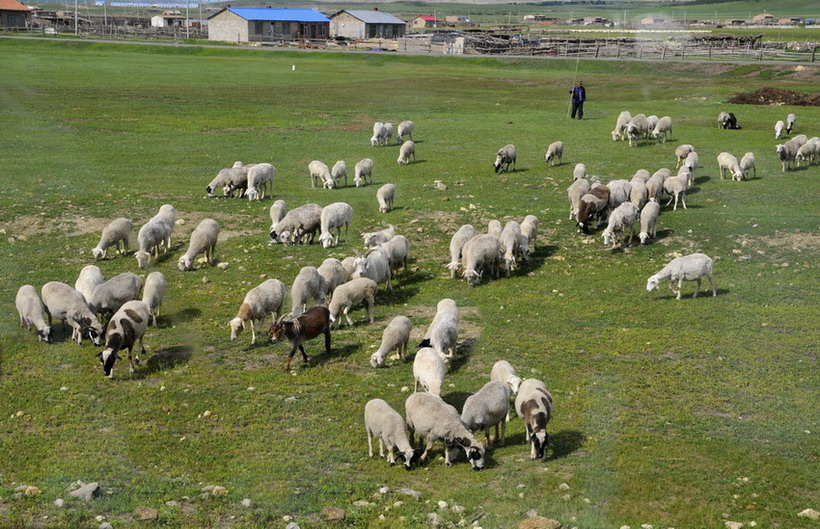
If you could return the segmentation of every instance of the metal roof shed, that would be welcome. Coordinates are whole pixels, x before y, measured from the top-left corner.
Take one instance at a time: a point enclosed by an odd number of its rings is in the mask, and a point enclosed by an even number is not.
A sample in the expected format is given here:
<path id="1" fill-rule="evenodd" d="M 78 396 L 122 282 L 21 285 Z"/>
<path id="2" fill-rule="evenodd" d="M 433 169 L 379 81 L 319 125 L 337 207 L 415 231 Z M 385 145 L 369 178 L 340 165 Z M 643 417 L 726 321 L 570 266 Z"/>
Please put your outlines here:
<path id="1" fill-rule="evenodd" d="M 330 35 L 356 39 L 381 38 L 393 39 L 403 36 L 406 30 L 406 22 L 390 14 L 374 10 L 344 10 L 332 15 L 330 22 Z"/>
<path id="2" fill-rule="evenodd" d="M 326 40 L 329 32 L 329 18 L 312 9 L 264 8 L 243 8 L 227 7 L 209 17 L 209 40 L 245 42 L 310 39 Z"/>

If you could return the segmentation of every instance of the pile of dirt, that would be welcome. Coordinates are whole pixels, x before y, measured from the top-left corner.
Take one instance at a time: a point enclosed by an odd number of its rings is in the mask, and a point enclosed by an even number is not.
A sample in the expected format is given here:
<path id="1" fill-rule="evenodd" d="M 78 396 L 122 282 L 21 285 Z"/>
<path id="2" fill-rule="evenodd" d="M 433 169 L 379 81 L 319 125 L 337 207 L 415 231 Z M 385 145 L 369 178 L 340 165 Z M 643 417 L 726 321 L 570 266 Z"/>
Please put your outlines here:
<path id="1" fill-rule="evenodd" d="M 735 94 L 728 102 L 734 104 L 773 105 L 816 106 L 820 106 L 820 93 L 805 94 L 798 92 L 770 87 L 761 89 L 751 93 L 743 93 Z"/>

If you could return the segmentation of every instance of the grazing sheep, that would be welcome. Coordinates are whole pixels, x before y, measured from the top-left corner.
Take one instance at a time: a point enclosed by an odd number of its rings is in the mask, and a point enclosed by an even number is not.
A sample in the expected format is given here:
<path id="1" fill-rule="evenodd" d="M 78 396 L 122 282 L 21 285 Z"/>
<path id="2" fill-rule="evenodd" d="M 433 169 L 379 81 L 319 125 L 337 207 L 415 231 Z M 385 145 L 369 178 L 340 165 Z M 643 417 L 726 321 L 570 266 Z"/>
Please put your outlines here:
<path id="1" fill-rule="evenodd" d="M 447 361 L 454 356 L 457 347 L 460 319 L 459 311 L 454 301 L 446 297 L 437 304 L 437 312 L 426 333 L 425 337 L 419 345 L 419 347 L 432 347 L 439 355 L 443 361 Z"/>
<path id="2" fill-rule="evenodd" d="M 317 204 L 309 203 L 292 210 L 288 212 L 285 216 L 277 225 L 275 230 L 270 233 L 271 239 L 285 243 L 289 242 L 294 243 L 312 243 L 315 236 L 316 231 L 320 228 L 322 207 Z"/>
<path id="3" fill-rule="evenodd" d="M 660 204 L 654 199 L 650 199 L 644 206 L 642 210 L 640 219 L 641 223 L 641 230 L 639 234 L 639 238 L 642 244 L 646 244 L 646 240 L 650 237 L 654 239 L 656 237 L 657 227 L 657 221 L 660 210 Z"/>
<path id="4" fill-rule="evenodd" d="M 416 161 L 415 146 L 414 142 L 411 140 L 407 140 L 401 145 L 397 162 L 400 165 L 407 165 L 409 162 L 409 158 L 411 154 L 414 162 Z"/>
<path id="5" fill-rule="evenodd" d="M 379 207 L 379 211 L 383 213 L 390 212 L 393 208 L 393 204 L 395 192 L 395 185 L 389 183 L 382 186 L 377 190 L 376 197 Z"/>
<path id="6" fill-rule="evenodd" d="M 15 304 L 19 315 L 20 323 L 20 327 L 24 327 L 28 331 L 34 326 L 38 341 L 49 342 L 51 329 L 50 325 L 46 323 L 43 314 L 46 313 L 46 308 L 32 285 L 23 285 L 19 289 L 16 295 Z"/>
<path id="7" fill-rule="evenodd" d="M 568 198 L 570 205 L 570 211 L 569 220 L 575 219 L 577 220 L 578 211 L 580 206 L 582 197 L 590 191 L 591 187 L 589 182 L 585 179 L 581 178 L 573 181 L 572 185 L 569 186 L 567 190 Z"/>
<path id="8" fill-rule="evenodd" d="M 346 187 L 348 185 L 347 178 L 347 170 L 345 161 L 339 159 L 334 165 L 330 172 L 336 187 L 338 187 L 340 182 L 343 177 Z"/>
<path id="9" fill-rule="evenodd" d="M 408 136 L 412 141 L 412 134 L 415 125 L 413 121 L 405 120 L 400 123 L 398 127 L 397 135 L 397 139 L 400 143 L 404 141 L 404 136 Z"/>
<path id="10" fill-rule="evenodd" d="M 349 273 L 338 259 L 332 258 L 326 258 L 318 269 L 319 275 L 323 277 L 325 288 L 325 293 L 326 297 L 332 296 L 333 293 L 338 286 L 348 281 L 349 277 Z"/>
<path id="11" fill-rule="evenodd" d="M 507 172 L 511 163 L 513 166 L 513 171 L 516 171 L 516 147 L 512 144 L 507 144 L 498 151 L 493 167 L 494 166 L 495 173 Z"/>
<path id="12" fill-rule="evenodd" d="M 363 302 L 366 304 L 369 323 L 373 323 L 374 319 L 373 311 L 375 300 L 375 294 L 378 286 L 376 282 L 371 279 L 364 277 L 351 279 L 351 280 L 337 287 L 328 307 L 330 312 L 330 316 L 331 326 L 338 318 L 340 327 L 343 323 L 339 315 L 343 315 L 347 321 L 348 325 L 352 326 L 353 322 L 349 316 L 349 311 Z"/>
<path id="13" fill-rule="evenodd" d="M 504 265 L 507 277 L 509 277 L 511 271 L 517 269 L 516 256 L 519 252 L 519 241 L 522 234 L 519 223 L 515 221 L 510 221 L 506 223 L 499 239 L 502 246 Z"/>
<path id="14" fill-rule="evenodd" d="M 520 226 L 522 232 L 527 238 L 527 244 L 529 251 L 534 251 L 537 236 L 539 220 L 535 215 L 527 215 L 522 222 Z"/>
<path id="15" fill-rule="evenodd" d="M 387 145 L 387 130 L 383 122 L 376 121 L 373 126 L 373 134 L 370 140 L 371 146 Z"/>
<path id="16" fill-rule="evenodd" d="M 648 129 L 648 136 L 652 132 L 659 121 L 659 117 L 655 115 L 651 115 L 646 118 L 647 119 Z"/>
<path id="17" fill-rule="evenodd" d="M 388 224 L 388 228 L 375 232 L 362 233 L 364 247 L 367 249 L 373 248 L 388 241 L 395 236 L 395 228 L 392 224 Z"/>
<path id="18" fill-rule="evenodd" d="M 231 330 L 230 340 L 235 341 L 246 325 L 246 321 L 251 321 L 252 345 L 256 344 L 256 333 L 261 331 L 267 318 L 270 313 L 274 322 L 282 312 L 287 288 L 279 279 L 269 279 L 247 292 L 236 316 L 228 323 Z"/>
<path id="19" fill-rule="evenodd" d="M 113 368 L 116 360 L 120 359 L 119 350 L 128 349 L 129 371 L 133 376 L 134 370 L 133 363 L 140 364 L 140 353 L 145 354 L 143 339 L 150 317 L 149 309 L 142 301 L 133 300 L 124 304 L 114 315 L 107 326 L 105 336 L 105 346 L 103 351 L 97 355 L 102 363 L 104 375 L 109 379 L 113 379 Z M 132 358 L 133 347 L 139 342 L 139 347 L 134 362 Z"/>
<path id="20" fill-rule="evenodd" d="M 323 187 L 330 189 L 335 187 L 336 183 L 327 165 L 317 159 L 310 162 L 308 167 L 311 180 L 311 187 L 316 187 L 316 184 L 320 182 Z"/>
<path id="21" fill-rule="evenodd" d="M 727 152 L 722 152 L 717 156 L 717 160 L 719 167 L 721 179 L 723 179 L 725 171 L 729 171 L 733 179 L 740 181 L 744 178 L 743 172 L 735 156 Z"/>
<path id="22" fill-rule="evenodd" d="M 121 306 L 130 301 L 139 299 L 143 284 L 143 280 L 135 274 L 131 273 L 122 273 L 95 287 L 90 298 L 88 300 L 88 307 L 95 314 L 101 316 L 108 313 L 114 313 L 119 310 Z"/>
<path id="23" fill-rule="evenodd" d="M 737 119 L 733 113 L 729 112 L 720 112 L 718 118 L 718 122 L 719 128 L 726 129 L 739 130 L 742 128 L 737 124 Z"/>
<path id="24" fill-rule="evenodd" d="M 202 220 L 192 233 L 188 249 L 185 254 L 180 257 L 178 261 L 178 268 L 182 271 L 193 270 L 193 261 L 199 254 L 204 252 L 207 262 L 212 265 L 215 264 L 215 249 L 218 239 L 220 228 L 218 223 L 212 219 L 207 218 Z"/>
<path id="25" fill-rule="evenodd" d="M 410 244 L 407 238 L 402 235 L 397 235 L 385 243 L 380 244 L 378 248 L 382 250 L 387 258 L 391 269 L 391 273 L 395 273 L 401 266 L 406 270 L 407 258 L 409 251 Z"/>
<path id="26" fill-rule="evenodd" d="M 633 147 L 633 141 L 636 146 L 638 140 L 647 136 L 650 131 L 648 120 L 644 114 L 638 114 L 633 116 L 626 128 L 626 134 L 629 141 L 629 145 Z"/>
<path id="27" fill-rule="evenodd" d="M 513 394 L 517 394 L 523 379 L 517 376 L 517 372 L 509 362 L 505 360 L 499 360 L 493 364 L 491 375 L 491 381 L 500 382 L 507 385 Z"/>
<path id="28" fill-rule="evenodd" d="M 782 165 L 782 171 L 784 172 L 793 166 L 796 160 L 796 156 L 801 146 L 792 140 L 776 146 L 776 152 Z"/>
<path id="29" fill-rule="evenodd" d="M 328 248 L 332 246 L 338 245 L 343 226 L 345 231 L 345 240 L 347 240 L 347 235 L 353 212 L 352 207 L 348 204 L 344 202 L 335 202 L 323 208 L 320 215 L 321 234 L 319 240 L 324 248 Z M 335 237 L 332 232 L 335 231 Z"/>
<path id="30" fill-rule="evenodd" d="M 369 278 L 378 283 L 386 282 L 388 290 L 392 292 L 391 275 L 391 269 L 389 260 L 384 251 L 378 248 L 372 248 L 366 252 L 364 256 L 357 257 L 355 263 L 355 270 L 351 277 L 356 278 L 364 277 Z"/>
<path id="31" fill-rule="evenodd" d="M 157 270 L 148 275 L 145 281 L 142 300 L 148 308 L 154 326 L 156 326 L 160 310 L 167 288 L 167 283 L 163 274 Z"/>
<path id="32" fill-rule="evenodd" d="M 608 187 L 603 185 L 591 189 L 588 193 L 582 196 L 577 215 L 577 225 L 580 231 L 588 234 L 593 220 L 597 226 L 601 220 L 605 218 L 610 205 L 610 191 Z"/>
<path id="33" fill-rule="evenodd" d="M 661 168 L 654 173 L 653 174 L 646 183 L 647 193 L 649 199 L 655 198 L 658 201 L 663 193 L 663 185 L 666 178 L 671 177 L 671 171 L 665 168 Z"/>
<path id="34" fill-rule="evenodd" d="M 797 167 L 800 167 L 802 161 L 810 165 L 817 159 L 818 152 L 820 152 L 820 141 L 814 138 L 801 146 L 800 146 L 795 157 Z"/>
<path id="35" fill-rule="evenodd" d="M 644 182 L 644 184 L 648 181 L 651 176 L 648 170 L 644 169 L 641 169 L 637 170 L 632 179 L 633 180 L 639 179 L 640 180 Z"/>
<path id="36" fill-rule="evenodd" d="M 612 139 L 614 141 L 622 140 L 626 139 L 626 128 L 632 117 L 629 111 L 621 111 L 617 119 L 615 127 L 611 133 Z"/>
<path id="37" fill-rule="evenodd" d="M 802 146 L 808 142 L 808 138 L 805 134 L 801 134 L 793 137 L 790 141 L 796 144 L 798 148 Z"/>
<path id="38" fill-rule="evenodd" d="M 97 346 L 101 345 L 102 327 L 94 313 L 90 310 L 86 301 L 82 294 L 65 283 L 53 281 L 45 284 L 41 289 L 42 301 L 46 308 L 49 326 L 53 326 L 53 319 L 60 319 L 72 327 L 72 340 L 76 340 L 77 344 L 81 346 L 83 337 L 87 336 Z"/>
<path id="39" fill-rule="evenodd" d="M 603 232 L 603 236 L 604 244 L 611 244 L 614 250 L 620 238 L 625 232 L 627 228 L 630 230 L 630 236 L 627 245 L 631 244 L 632 239 L 634 235 L 634 226 L 639 217 L 639 211 L 637 207 L 630 202 L 624 202 L 614 209 L 610 215 L 608 221 L 608 226 Z"/>
<path id="40" fill-rule="evenodd" d="M 664 180 L 663 188 L 665 193 L 670 197 L 666 205 L 668 206 L 674 198 L 674 204 L 673 211 L 676 210 L 677 204 L 680 199 L 684 209 L 687 209 L 685 201 L 686 192 L 688 188 L 691 174 L 687 168 L 683 167 L 677 176 L 671 177 Z"/>
<path id="41" fill-rule="evenodd" d="M 248 173 L 255 164 L 244 165 L 240 162 L 236 162 L 228 174 L 228 182 L 223 187 L 223 196 L 227 198 L 232 196 L 235 197 L 240 198 L 244 196 L 247 190 L 248 184 Z"/>
<path id="42" fill-rule="evenodd" d="M 487 234 L 492 235 L 499 238 L 503 230 L 503 225 L 498 220 L 495 219 L 488 221 Z"/>
<path id="43" fill-rule="evenodd" d="M 224 168 L 219 171 L 217 175 L 206 187 L 206 193 L 208 197 L 213 198 L 215 190 L 219 188 L 222 188 L 230 182 L 229 175 L 233 169 L 229 168 Z"/>
<path id="44" fill-rule="evenodd" d="M 651 133 L 654 139 L 660 139 L 663 144 L 672 133 L 672 119 L 668 116 L 664 116 L 658 120 Z"/>
<path id="45" fill-rule="evenodd" d="M 148 263 L 152 254 L 157 258 L 159 257 L 159 250 L 169 239 L 171 235 L 171 229 L 165 222 L 157 221 L 149 222 L 142 226 L 138 234 L 138 243 L 139 249 L 134 255 L 138 263 L 139 268 L 144 269 Z"/>
<path id="46" fill-rule="evenodd" d="M 648 199 L 648 192 L 644 181 L 640 178 L 635 178 L 630 182 L 631 188 L 629 201 L 639 209 L 641 209 Z"/>
<path id="47" fill-rule="evenodd" d="M 368 439 L 368 449 L 369 457 L 373 458 L 373 438 L 378 438 L 379 444 L 379 456 L 384 458 L 384 445 L 388 448 L 387 462 L 391 465 L 396 464 L 394 450 L 398 448 L 398 456 L 402 461 L 406 470 L 410 470 L 412 466 L 419 458 L 422 453 L 413 449 L 408 439 L 404 419 L 382 399 L 371 399 L 365 406 L 364 420 Z"/>
<path id="48" fill-rule="evenodd" d="M 366 183 L 368 184 L 372 184 L 372 180 L 373 160 L 366 158 L 361 160 L 355 165 L 354 172 L 354 182 L 356 187 L 359 187 Z"/>
<path id="49" fill-rule="evenodd" d="M 344 258 L 341 262 L 342 267 L 344 268 L 348 275 L 347 280 L 349 280 L 352 275 L 355 271 L 355 261 L 358 256 L 349 256 Z"/>
<path id="50" fill-rule="evenodd" d="M 559 166 L 562 162 L 562 159 L 564 146 L 563 142 L 557 141 L 550 144 L 545 155 L 545 162 L 550 166 L 552 166 L 555 159 L 557 158 Z"/>
<path id="51" fill-rule="evenodd" d="M 309 361 L 302 343 L 323 334 L 325 339 L 325 355 L 331 355 L 331 339 L 329 311 L 325 306 L 314 306 L 297 317 L 290 319 L 283 316 L 272 324 L 270 330 L 271 342 L 275 343 L 283 337 L 288 340 L 291 347 L 285 367 L 285 371 L 289 371 L 294 354 L 298 348 L 302 355 L 303 360 L 305 364 Z"/>
<path id="52" fill-rule="evenodd" d="M 706 276 L 709 280 L 711 288 L 712 286 L 713 297 L 717 295 L 712 277 L 713 263 L 712 259 L 702 253 L 695 253 L 675 258 L 671 261 L 657 273 L 649 277 L 647 281 L 647 291 L 650 292 L 659 286 L 660 282 L 669 279 L 669 289 L 676 293 L 676 299 L 681 299 L 682 281 L 697 281 L 697 286 L 693 298 L 698 296 L 701 285 L 701 277 Z M 678 281 L 678 290 L 673 289 L 673 281 Z"/>
<path id="53" fill-rule="evenodd" d="M 502 256 L 502 246 L 499 238 L 488 234 L 479 234 L 466 243 L 462 249 L 462 275 L 467 281 L 468 285 L 475 286 L 480 282 L 485 272 L 498 278 L 498 264 Z"/>
<path id="54" fill-rule="evenodd" d="M 105 282 L 105 279 L 102 274 L 100 269 L 96 266 L 92 265 L 86 265 L 81 271 L 75 283 L 74 288 L 82 294 L 87 303 L 90 300 L 95 287 Z"/>
<path id="55" fill-rule="evenodd" d="M 581 163 L 577 163 L 574 168 L 573 173 L 573 180 L 586 179 L 587 174 L 587 170 L 585 164 Z"/>
<path id="56" fill-rule="evenodd" d="M 442 358 L 432 347 L 425 347 L 418 350 L 415 356 L 413 365 L 414 387 L 414 392 L 417 392 L 420 384 L 425 392 L 427 392 L 440 398 L 440 396 L 446 369 Z"/>
<path id="57" fill-rule="evenodd" d="M 490 436 L 491 427 L 495 426 L 495 442 L 500 441 L 501 446 L 505 445 L 506 429 L 506 421 L 508 413 L 510 396 L 510 388 L 503 382 L 492 381 L 485 384 L 479 391 L 467 398 L 462 409 L 461 420 L 469 431 L 483 430 L 485 434 L 488 448 L 492 444 Z M 501 428 L 501 435 L 499 438 L 499 424 Z"/>
<path id="58" fill-rule="evenodd" d="M 531 459 L 543 458 L 546 448 L 550 442 L 550 437 L 546 430 L 547 425 L 553 415 L 553 398 L 542 382 L 535 379 L 528 379 L 523 381 L 515 400 L 515 408 L 517 413 L 524 421 L 526 429 L 526 438 L 531 444 Z"/>
<path id="59" fill-rule="evenodd" d="M 273 188 L 276 171 L 275 167 L 269 163 L 254 164 L 248 171 L 247 186 L 247 196 L 250 201 L 265 199 L 268 186 L 270 189 L 270 193 L 273 194 Z"/>
<path id="60" fill-rule="evenodd" d="M 795 114 L 791 113 L 790 112 L 787 116 L 786 123 L 786 133 L 791 134 L 795 124 L 796 118 Z"/>
<path id="61" fill-rule="evenodd" d="M 387 145 L 389 144 L 392 138 L 394 131 L 395 127 L 392 122 L 384 122 L 384 144 Z"/>
<path id="62" fill-rule="evenodd" d="M 271 223 L 270 232 L 275 232 L 277 227 L 278 223 L 283 219 L 287 212 L 285 200 L 276 200 L 270 209 L 270 216 L 272 224 Z"/>
<path id="63" fill-rule="evenodd" d="M 754 176 L 756 179 L 755 155 L 751 152 L 745 153 L 740 162 L 740 168 L 744 175 L 744 177 L 748 174 L 750 170 L 753 171 Z"/>
<path id="64" fill-rule="evenodd" d="M 689 154 L 694 151 L 694 147 L 689 144 L 683 144 L 678 146 L 675 150 L 676 162 L 676 169 L 680 166 Z"/>
<path id="65" fill-rule="evenodd" d="M 452 466 L 451 457 L 451 451 L 458 447 L 462 449 L 474 470 L 482 470 L 484 466 L 485 447 L 475 439 L 471 432 L 465 428 L 456 409 L 437 397 L 426 393 L 414 393 L 407 398 L 405 403 L 406 417 L 406 422 L 411 432 L 410 439 L 412 445 L 414 434 L 427 438 L 425 449 L 420 458 L 424 461 L 436 440 L 441 439 L 445 446 L 445 466 Z"/>
<path id="66" fill-rule="evenodd" d="M 779 139 L 783 136 L 782 135 L 785 128 L 785 124 L 783 120 L 779 120 L 775 123 L 774 127 L 775 135 L 775 139 Z"/>
<path id="67" fill-rule="evenodd" d="M 133 223 L 129 219 L 123 218 L 117 218 L 110 223 L 104 228 L 99 242 L 96 247 L 92 249 L 92 255 L 98 260 L 105 258 L 107 247 L 115 246 L 117 253 L 126 254 L 128 251 L 128 241 L 130 233 L 133 227 Z M 120 244 L 122 244 L 122 249 L 120 252 Z"/>
<path id="68" fill-rule="evenodd" d="M 382 340 L 378 350 L 371 355 L 370 363 L 372 367 L 376 368 L 385 366 L 385 359 L 390 352 L 397 350 L 398 354 L 400 360 L 406 357 L 407 347 L 410 338 L 410 334 L 412 327 L 412 322 L 406 316 L 395 316 L 382 333 Z"/>
<path id="69" fill-rule="evenodd" d="M 478 234 L 476 229 L 471 224 L 465 224 L 460 227 L 451 239 L 449 247 L 450 255 L 450 262 L 446 266 L 450 271 L 450 277 L 455 278 L 459 267 L 462 254 L 462 249 L 464 245 Z"/>
<path id="70" fill-rule="evenodd" d="M 323 277 L 319 274 L 318 269 L 312 266 L 307 266 L 300 269 L 299 273 L 294 280 L 291 289 L 291 299 L 292 307 L 291 312 L 294 317 L 298 316 L 304 311 L 311 299 L 315 300 L 318 305 L 326 305 L 326 300 L 325 296 L 326 288 Z"/>
<path id="71" fill-rule="evenodd" d="M 171 235 L 175 225 L 176 213 L 176 209 L 171 204 L 165 204 L 160 207 L 158 212 L 155 216 L 151 218 L 149 222 L 163 222 L 168 228 L 167 236 L 164 242 L 165 248 L 167 251 L 171 251 Z"/>
<path id="72" fill-rule="evenodd" d="M 610 180 L 605 186 L 610 189 L 609 205 L 611 210 L 630 200 L 631 190 L 631 186 L 630 182 L 624 179 Z"/>
<path id="73" fill-rule="evenodd" d="M 695 151 L 689 153 L 685 159 L 681 167 L 687 167 L 693 175 L 695 170 L 701 167 L 699 160 L 699 156 Z"/>

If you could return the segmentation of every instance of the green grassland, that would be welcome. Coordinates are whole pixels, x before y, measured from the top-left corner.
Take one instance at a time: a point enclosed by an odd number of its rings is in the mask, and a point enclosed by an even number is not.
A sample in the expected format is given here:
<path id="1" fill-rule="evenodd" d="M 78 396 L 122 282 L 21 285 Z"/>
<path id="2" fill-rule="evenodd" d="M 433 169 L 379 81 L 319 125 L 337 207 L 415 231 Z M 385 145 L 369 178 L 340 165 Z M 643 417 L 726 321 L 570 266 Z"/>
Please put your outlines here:
<path id="1" fill-rule="evenodd" d="M 585 120 L 567 120 L 567 92 L 577 64 L 573 61 L 279 52 L 1 40 L 0 45 L 0 157 L 3 161 L 0 207 L 0 527 L 98 527 L 100 515 L 119 527 L 284 527 L 290 515 L 303 527 L 427 527 L 427 513 L 438 512 L 445 527 L 475 518 L 483 528 L 514 528 L 530 509 L 578 528 L 640 527 L 722 528 L 727 520 L 784 528 L 817 527 L 796 513 L 818 505 L 818 265 L 818 166 L 782 173 L 774 152 L 773 123 L 797 112 L 797 132 L 817 135 L 818 108 L 733 106 L 723 103 L 732 93 L 771 85 L 809 92 L 818 85 L 816 67 L 580 62 L 577 73 L 589 90 Z M 488 469 L 473 473 L 463 459 L 445 469 L 439 444 L 429 462 L 409 472 L 368 457 L 362 407 L 370 398 L 383 398 L 401 413 L 413 381 L 411 364 L 392 360 L 387 369 L 373 370 L 368 361 L 391 317 L 409 315 L 417 343 L 442 297 L 453 297 L 462 309 L 460 347 L 445 380 L 444 399 L 458 407 L 486 382 L 494 360 L 508 359 L 523 376 L 543 379 L 556 401 L 549 429 L 555 443 L 543 461 L 530 461 L 520 418 L 509 423 L 506 445 L 488 451 Z M 41 344 L 18 326 L 13 300 L 18 286 L 58 280 L 73 284 L 108 220 L 125 215 L 139 226 L 167 202 L 179 211 L 173 251 L 149 267 L 163 272 L 170 283 L 159 326 L 146 332 L 149 357 L 131 378 L 122 362 L 107 381 L 89 342 L 78 348 L 57 324 L 55 344 Z M 394 292 L 378 291 L 375 324 L 364 324 L 364 310 L 354 310 L 355 326 L 333 331 L 333 354 L 323 355 L 318 340 L 307 344 L 310 363 L 284 373 L 285 344 L 251 344 L 247 333 L 230 343 L 228 326 L 246 291 L 268 276 L 290 284 L 300 268 L 362 249 L 358 234 L 392 223 L 411 240 L 411 263 L 394 280 Z M 583 237 L 567 219 L 566 189 L 576 162 L 605 180 L 674 165 L 674 146 L 694 143 L 702 161 L 684 210 L 662 209 L 657 243 L 610 251 L 598 233 Z M 355 210 L 349 239 L 338 247 L 267 245 L 270 201 L 205 199 L 204 188 L 218 170 L 235 161 L 274 163 L 278 170 L 274 195 L 293 206 L 348 201 Z M 447 275 L 448 239 L 463 222 L 483 229 L 491 218 L 520 220 L 531 213 L 542 220 L 536 250 L 521 272 L 471 288 Z M 718 295 L 675 300 L 669 289 L 646 293 L 645 280 L 675 254 L 695 251 L 713 256 Z M 673 142 L 629 147 L 608 137 L 617 115 L 623 109 L 674 118 Z M 306 169 L 311 160 L 347 160 L 348 169 L 365 156 L 375 160 L 374 186 L 311 190 Z M 192 228 L 207 216 L 223 226 L 216 257 L 228 268 L 207 267 L 183 274 L 175 268 Z M 416 121 L 417 162 L 398 167 L 396 146 L 372 148 L 368 141 L 374 120 Z M 720 180 L 714 159 L 720 151 L 757 154 L 757 177 L 743 182 Z M 497 149 L 508 142 L 518 145 L 518 171 L 496 177 L 490 167 Z M 89 504 L 67 498 L 66 490 L 74 480 L 99 481 L 104 493 Z M 385 181 L 397 184 L 396 211 L 379 214 L 374 194 Z M 138 269 L 131 256 L 97 262 L 106 277 Z M 548 143 L 560 139 L 567 145 L 563 165 L 547 167 L 542 156 Z M 743 130 L 719 131 L 715 118 L 721 109 L 736 113 Z M 327 505 L 347 510 L 343 522 L 326 522 L 317 514 Z M 380 486 L 419 490 L 420 501 L 395 493 L 377 495 Z M 160 510 L 153 523 L 133 519 L 138 505 Z M 227 496 L 200 497 L 207 485 L 225 486 Z M 42 495 L 14 497 L 20 485 L 36 485 Z M 465 507 L 463 512 L 438 509 L 438 500 Z"/>

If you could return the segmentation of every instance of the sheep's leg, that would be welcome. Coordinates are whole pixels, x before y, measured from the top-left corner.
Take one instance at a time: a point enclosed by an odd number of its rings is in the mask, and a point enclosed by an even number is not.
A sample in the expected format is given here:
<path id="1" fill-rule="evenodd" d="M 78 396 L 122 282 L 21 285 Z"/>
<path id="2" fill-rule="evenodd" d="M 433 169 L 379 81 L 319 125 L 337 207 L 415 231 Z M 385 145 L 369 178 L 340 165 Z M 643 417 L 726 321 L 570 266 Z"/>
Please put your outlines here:
<path id="1" fill-rule="evenodd" d="M 374 453 L 373 452 L 372 434 L 371 433 L 369 429 L 367 430 L 368 448 L 369 457 L 372 458 Z"/>
<path id="2" fill-rule="evenodd" d="M 674 204 L 673 211 L 676 211 L 676 209 L 678 201 L 679 194 L 680 193 L 676 192 L 674 194 Z"/>
<path id="3" fill-rule="evenodd" d="M 373 312 L 374 304 L 374 299 L 372 298 L 368 298 L 367 301 L 367 313 L 369 321 L 372 324 L 374 321 L 374 310 Z"/>
<path id="4" fill-rule="evenodd" d="M 435 440 L 432 436 L 432 435 L 427 438 L 427 442 L 425 446 L 425 449 L 420 457 L 421 460 L 426 460 L 427 455 L 429 451 L 432 447 L 434 443 Z M 447 455 L 446 449 L 445 448 L 445 458 Z"/>
<path id="5" fill-rule="evenodd" d="M 500 443 L 503 447 L 505 445 L 506 435 L 506 424 L 508 420 L 508 419 L 501 421 L 501 438 Z"/>
<path id="6" fill-rule="evenodd" d="M 252 340 L 251 345 L 255 345 L 256 341 L 256 331 L 255 326 L 256 328 L 256 322 L 252 320 L 251 323 L 251 328 Z"/>
<path id="7" fill-rule="evenodd" d="M 331 341 L 330 326 L 328 325 L 324 332 L 325 342 L 325 352 L 328 356 L 329 355 L 331 351 Z"/>
<path id="8" fill-rule="evenodd" d="M 133 345 L 128 347 L 128 352 L 129 368 L 129 372 L 132 376 L 134 372 L 133 351 Z"/>
<path id="9" fill-rule="evenodd" d="M 711 274 L 707 274 L 706 276 L 709 280 L 710 285 L 713 293 L 713 297 L 716 297 L 716 291 L 712 276 Z"/>
<path id="10" fill-rule="evenodd" d="M 681 202 L 683 206 L 684 209 L 687 209 L 685 202 L 685 192 L 681 193 Z"/>
<path id="11" fill-rule="evenodd" d="M 418 392 L 418 382 L 419 384 L 418 378 L 415 378 L 414 389 L 414 393 Z"/>
<path id="12" fill-rule="evenodd" d="M 696 298 L 698 294 L 701 287 L 701 278 L 697 278 L 696 281 L 696 287 L 695 292 L 693 296 L 693 298 Z"/>
<path id="13" fill-rule="evenodd" d="M 296 351 L 298 346 L 295 343 L 292 347 L 287 359 L 285 367 L 286 372 L 290 370 L 292 359 L 295 354 Z"/>
<path id="14" fill-rule="evenodd" d="M 301 353 L 303 361 L 303 363 L 307 364 L 308 362 L 308 358 L 306 354 L 305 350 L 302 344 L 298 344 L 300 345 L 298 347 Z"/>
<path id="15" fill-rule="evenodd" d="M 384 458 L 384 442 L 383 440 L 380 436 L 378 440 L 379 442 L 379 456 L 383 458 Z M 387 460 L 391 461 L 392 457 L 392 447 L 390 451 L 391 458 Z"/>
<path id="16" fill-rule="evenodd" d="M 486 443 L 488 447 L 491 446 L 491 431 L 492 427 L 486 427 L 484 430 L 485 435 L 486 439 Z"/>
<path id="17" fill-rule="evenodd" d="M 352 327 L 353 323 L 348 313 L 351 307 L 347 306 L 343 311 L 342 315 L 344 316 L 346 320 L 348 325 Z M 341 324 L 341 319 L 340 322 Z"/>
<path id="18" fill-rule="evenodd" d="M 139 338 L 139 343 L 140 347 L 138 352 L 136 356 L 136 364 L 139 365 L 141 364 L 140 354 L 146 354 L 146 350 L 145 350 L 143 342 L 143 337 Z"/>
<path id="19" fill-rule="evenodd" d="M 678 281 L 678 289 L 676 292 L 676 299 L 680 299 L 681 297 L 682 290 L 683 276 L 681 276 Z"/>
<path id="20" fill-rule="evenodd" d="M 450 455 L 451 449 L 455 447 L 445 442 L 445 446 L 444 450 L 445 456 L 445 465 L 450 468 L 453 464 L 450 459 Z"/>
<path id="21" fill-rule="evenodd" d="M 669 285 L 668 285 L 670 289 L 673 293 L 678 294 L 678 298 L 679 300 L 679 295 L 678 291 L 675 290 L 673 286 L 673 280 L 670 279 Z"/>

